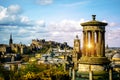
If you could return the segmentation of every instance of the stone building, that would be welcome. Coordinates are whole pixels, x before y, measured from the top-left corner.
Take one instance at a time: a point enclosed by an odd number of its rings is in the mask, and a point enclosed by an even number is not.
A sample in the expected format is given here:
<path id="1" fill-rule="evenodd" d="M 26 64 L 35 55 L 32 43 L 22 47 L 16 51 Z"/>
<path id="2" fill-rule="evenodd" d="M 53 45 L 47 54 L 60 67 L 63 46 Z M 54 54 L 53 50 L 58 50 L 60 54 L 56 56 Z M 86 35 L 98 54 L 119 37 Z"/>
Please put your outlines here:
<path id="1" fill-rule="evenodd" d="M 111 67 L 113 67 L 113 71 L 117 71 L 116 72 L 120 73 L 120 53 L 117 53 L 113 55 L 112 60 Z"/>
<path id="2" fill-rule="evenodd" d="M 108 24 L 103 22 L 98 21 L 97 22 L 95 18 L 96 16 L 97 15 L 92 15 L 93 20 L 88 22 L 82 23 L 81 22 L 81 26 L 83 26 L 83 49 L 82 56 L 79 61 L 78 70 L 79 75 L 80 77 L 79 76 L 80 79 L 95 80 L 109 80 L 109 75 L 107 71 L 109 69 L 107 68 L 109 64 L 109 60 L 108 60 L 106 56 L 105 58 L 105 26 Z"/>
<path id="3" fill-rule="evenodd" d="M 44 38 L 43 40 L 39 40 L 37 39 L 38 40 L 33 39 L 31 45 L 33 49 L 37 49 L 35 48 L 39 49 L 42 48 L 42 47 L 45 42 Z"/>
<path id="4" fill-rule="evenodd" d="M 4 44 L 0 44 L 0 53 L 5 53 L 3 54 L 10 53 L 18 53 L 23 54 L 23 50 L 24 46 L 20 43 L 21 44 L 15 44 L 13 43 L 12 34 L 10 34 L 9 45 Z"/>
<path id="5" fill-rule="evenodd" d="M 9 45 L 10 49 L 11 49 L 10 53 L 18 53 L 23 54 L 23 46 L 20 42 L 20 44 L 15 44 L 13 43 L 12 34 L 10 34 Z"/>
<path id="6" fill-rule="evenodd" d="M 76 38 L 74 40 L 74 44 L 72 56 L 72 60 L 74 63 L 74 69 L 77 70 L 78 64 L 78 60 L 80 59 L 81 55 L 80 40 L 78 37 L 78 35 L 76 35 Z"/>
<path id="7" fill-rule="evenodd" d="M 2 54 L 6 53 L 6 49 L 7 45 L 1 44 L 0 45 L 0 53 Z"/>
<path id="8" fill-rule="evenodd" d="M 120 78 L 120 52 L 116 52 L 118 53 L 114 53 L 111 59 L 111 62 L 109 68 L 109 80 L 119 80 Z"/>

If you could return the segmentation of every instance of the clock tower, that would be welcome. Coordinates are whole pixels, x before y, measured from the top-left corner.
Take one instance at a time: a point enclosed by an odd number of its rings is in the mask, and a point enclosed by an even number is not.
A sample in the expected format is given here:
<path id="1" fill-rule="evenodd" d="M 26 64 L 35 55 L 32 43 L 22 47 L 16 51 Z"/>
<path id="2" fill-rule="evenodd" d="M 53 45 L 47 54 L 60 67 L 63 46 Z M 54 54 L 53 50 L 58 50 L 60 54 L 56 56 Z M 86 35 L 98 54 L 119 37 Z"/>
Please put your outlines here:
<path id="1" fill-rule="evenodd" d="M 76 38 L 74 40 L 74 51 L 78 53 L 80 52 L 80 38 L 79 40 L 78 35 L 76 35 Z"/>
<path id="2" fill-rule="evenodd" d="M 77 69 L 78 64 L 78 60 L 79 60 L 81 56 L 80 45 L 80 38 L 79 40 L 78 35 L 76 35 L 76 38 L 74 40 L 74 46 L 73 50 L 72 59 L 74 63 L 74 69 Z"/>

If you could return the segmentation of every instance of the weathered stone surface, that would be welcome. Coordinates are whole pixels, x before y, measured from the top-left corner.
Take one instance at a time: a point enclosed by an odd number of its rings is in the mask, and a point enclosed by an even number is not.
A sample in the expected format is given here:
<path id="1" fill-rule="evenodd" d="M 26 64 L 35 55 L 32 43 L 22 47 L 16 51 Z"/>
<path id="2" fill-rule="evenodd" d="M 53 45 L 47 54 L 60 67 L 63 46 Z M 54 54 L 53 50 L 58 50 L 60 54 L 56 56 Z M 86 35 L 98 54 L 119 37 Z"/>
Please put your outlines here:
<path id="1" fill-rule="evenodd" d="M 100 58 L 96 57 L 84 57 L 80 59 L 79 62 L 79 63 L 88 64 L 109 64 L 111 62 L 105 57 L 98 57 Z"/>

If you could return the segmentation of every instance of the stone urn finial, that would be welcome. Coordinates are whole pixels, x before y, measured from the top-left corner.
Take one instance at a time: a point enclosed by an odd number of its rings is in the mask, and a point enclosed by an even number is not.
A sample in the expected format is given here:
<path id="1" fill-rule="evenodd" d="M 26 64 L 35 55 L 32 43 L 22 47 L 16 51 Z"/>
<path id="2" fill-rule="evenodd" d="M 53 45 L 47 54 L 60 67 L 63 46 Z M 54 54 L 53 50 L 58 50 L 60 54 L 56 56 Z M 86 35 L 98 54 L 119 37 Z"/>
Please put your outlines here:
<path id="1" fill-rule="evenodd" d="M 96 19 L 96 15 L 92 15 L 92 19 L 95 20 Z"/>

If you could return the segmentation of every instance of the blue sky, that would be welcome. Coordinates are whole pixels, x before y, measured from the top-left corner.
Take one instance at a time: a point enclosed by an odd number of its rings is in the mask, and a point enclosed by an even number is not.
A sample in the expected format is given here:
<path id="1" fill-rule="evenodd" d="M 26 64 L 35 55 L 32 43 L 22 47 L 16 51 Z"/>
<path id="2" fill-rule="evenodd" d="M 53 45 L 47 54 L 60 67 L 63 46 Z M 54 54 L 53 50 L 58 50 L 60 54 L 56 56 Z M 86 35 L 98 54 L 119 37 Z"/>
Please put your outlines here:
<path id="1" fill-rule="evenodd" d="M 68 42 L 68 44 L 72 46 L 73 45 L 73 41 L 76 35 L 78 35 L 82 43 L 82 28 L 80 25 L 81 22 L 85 22 L 86 21 L 91 20 L 91 16 L 92 14 L 96 14 L 97 16 L 97 20 L 102 21 L 104 21 L 108 23 L 108 25 L 106 28 L 106 44 L 109 44 L 109 46 L 114 47 L 120 47 L 120 36 L 119 38 L 120 32 L 120 11 L 119 9 L 120 5 L 120 0 L 0 0 L 0 44 L 8 44 L 10 32 L 11 33 L 13 34 L 14 43 L 18 43 L 21 42 L 24 44 L 30 44 L 32 39 L 41 39 L 52 40 L 60 42 Z"/>

